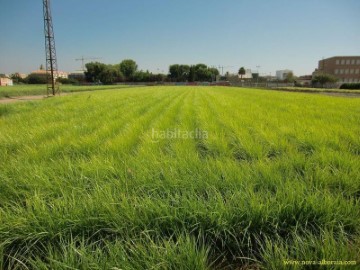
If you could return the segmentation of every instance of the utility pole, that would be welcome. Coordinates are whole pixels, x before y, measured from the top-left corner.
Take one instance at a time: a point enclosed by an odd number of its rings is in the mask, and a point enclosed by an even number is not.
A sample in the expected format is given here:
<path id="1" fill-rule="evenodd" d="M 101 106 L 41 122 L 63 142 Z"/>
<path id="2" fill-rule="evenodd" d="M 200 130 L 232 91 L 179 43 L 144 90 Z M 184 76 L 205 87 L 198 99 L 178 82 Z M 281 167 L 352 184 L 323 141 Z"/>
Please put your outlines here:
<path id="1" fill-rule="evenodd" d="M 225 68 L 231 68 L 235 66 L 221 66 L 219 65 L 218 67 L 220 71 L 221 68 L 221 75 L 223 76 L 224 67 Z"/>
<path id="2" fill-rule="evenodd" d="M 82 71 L 85 72 L 85 60 L 91 60 L 102 59 L 100 58 L 84 58 L 84 56 L 80 57 L 82 58 L 74 59 L 77 61 L 81 61 L 82 63 Z"/>
<path id="3" fill-rule="evenodd" d="M 58 76 L 58 70 L 56 52 L 54 35 L 52 18 L 50 4 L 50 0 L 43 0 L 43 8 L 44 26 L 45 42 L 46 62 L 46 66 L 47 88 L 47 95 L 51 95 L 55 96 L 56 94 L 60 94 L 60 90 L 56 80 Z"/>

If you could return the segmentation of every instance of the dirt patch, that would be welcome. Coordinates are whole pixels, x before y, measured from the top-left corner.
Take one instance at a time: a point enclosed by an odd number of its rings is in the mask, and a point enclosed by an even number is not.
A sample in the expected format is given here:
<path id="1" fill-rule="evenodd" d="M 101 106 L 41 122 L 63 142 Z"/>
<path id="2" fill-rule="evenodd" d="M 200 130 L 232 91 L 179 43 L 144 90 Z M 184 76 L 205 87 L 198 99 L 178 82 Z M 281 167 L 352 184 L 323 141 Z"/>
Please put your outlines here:
<path id="1" fill-rule="evenodd" d="M 17 102 L 24 101 L 41 100 L 45 98 L 47 98 L 47 96 L 41 96 L 38 95 L 34 96 L 21 96 L 14 98 L 8 98 L 0 99 L 0 104 L 4 104 Z"/>
<path id="2" fill-rule="evenodd" d="M 5 104 L 18 102 L 25 101 L 41 100 L 53 97 L 54 96 L 38 95 L 32 95 L 30 96 L 24 96 L 12 97 L 4 98 L 0 99 L 0 104 Z M 63 93 L 60 95 L 67 95 L 67 93 Z"/>

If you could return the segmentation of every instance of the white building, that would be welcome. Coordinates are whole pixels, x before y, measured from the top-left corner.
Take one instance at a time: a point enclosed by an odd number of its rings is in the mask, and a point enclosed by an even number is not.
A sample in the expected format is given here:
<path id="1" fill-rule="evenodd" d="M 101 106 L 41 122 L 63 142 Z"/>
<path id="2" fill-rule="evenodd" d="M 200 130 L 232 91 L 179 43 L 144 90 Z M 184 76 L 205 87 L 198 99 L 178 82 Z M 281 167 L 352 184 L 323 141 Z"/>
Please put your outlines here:
<path id="1" fill-rule="evenodd" d="M 285 80 L 287 75 L 287 74 L 292 73 L 294 72 L 291 70 L 286 69 L 284 70 L 280 70 L 276 71 L 276 76 L 278 80 Z"/>
<path id="2" fill-rule="evenodd" d="M 252 77 L 252 73 L 251 69 L 247 69 L 246 68 L 245 73 L 246 74 L 242 75 L 242 79 L 251 79 Z M 238 75 L 239 78 L 241 78 L 241 75 Z"/>

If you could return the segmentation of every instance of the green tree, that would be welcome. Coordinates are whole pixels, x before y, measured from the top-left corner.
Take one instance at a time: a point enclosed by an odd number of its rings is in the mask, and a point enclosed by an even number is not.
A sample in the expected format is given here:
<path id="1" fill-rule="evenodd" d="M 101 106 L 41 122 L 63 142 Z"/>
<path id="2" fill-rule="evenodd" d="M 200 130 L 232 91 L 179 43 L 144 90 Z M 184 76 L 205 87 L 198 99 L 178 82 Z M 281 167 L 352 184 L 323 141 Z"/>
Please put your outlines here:
<path id="1" fill-rule="evenodd" d="M 196 64 L 195 67 L 196 81 L 211 81 L 212 79 L 212 74 L 211 72 L 205 64 Z"/>
<path id="2" fill-rule="evenodd" d="M 122 81 L 124 80 L 123 76 L 120 71 L 118 66 L 116 65 L 108 65 L 98 62 L 90 62 L 92 63 L 87 63 L 86 66 L 87 71 L 85 73 L 86 80 L 89 82 L 100 82 L 106 84 L 111 84 L 115 82 Z"/>
<path id="3" fill-rule="evenodd" d="M 110 84 L 114 83 L 119 76 L 120 71 L 116 69 L 111 65 L 106 65 L 104 69 L 103 69 L 99 75 L 100 81 L 105 84 Z"/>
<path id="4" fill-rule="evenodd" d="M 181 82 L 187 81 L 189 76 L 190 70 L 190 66 L 188 65 L 184 65 L 174 64 L 169 66 L 169 76 L 172 81 Z"/>
<path id="5" fill-rule="evenodd" d="M 220 74 L 218 69 L 216 68 L 209 68 L 209 70 L 212 76 L 212 81 L 215 81 L 217 76 Z"/>
<path id="6" fill-rule="evenodd" d="M 190 66 L 189 70 L 188 79 L 189 82 L 194 82 L 196 78 L 195 67 L 196 66 Z"/>
<path id="7" fill-rule="evenodd" d="M 10 75 L 10 77 L 13 81 L 15 84 L 21 83 L 25 83 L 26 81 L 25 79 L 21 78 L 20 74 L 18 73 L 14 73 Z"/>
<path id="8" fill-rule="evenodd" d="M 46 76 L 44 76 L 36 74 L 29 74 L 26 78 L 26 80 L 25 78 L 26 83 L 31 84 L 45 84 L 47 83 L 47 79 Z"/>
<path id="9" fill-rule="evenodd" d="M 290 72 L 286 74 L 285 79 L 284 81 L 288 83 L 290 83 L 294 82 L 296 78 L 295 77 L 293 74 L 293 72 Z"/>
<path id="10" fill-rule="evenodd" d="M 238 73 L 241 77 L 242 80 L 243 75 L 247 74 L 246 73 L 246 71 L 244 67 L 241 67 L 238 72 Z"/>
<path id="11" fill-rule="evenodd" d="M 176 64 L 170 65 L 169 70 L 169 77 L 172 81 L 181 82 L 190 81 L 188 82 L 201 81 L 210 81 L 215 80 L 217 75 L 219 75 L 219 71 L 215 68 L 209 68 L 204 64 L 199 63 L 201 64 L 194 65 L 188 66 L 190 65 L 182 65 Z"/>
<path id="12" fill-rule="evenodd" d="M 126 80 L 128 81 L 132 80 L 134 75 L 137 70 L 138 67 L 135 61 L 130 59 L 126 59 L 122 61 L 119 66 L 120 70 L 120 72 L 124 75 Z"/>
<path id="13" fill-rule="evenodd" d="M 338 78 L 335 77 L 331 75 L 323 73 L 324 74 L 319 74 L 314 76 L 312 79 L 312 84 L 315 86 L 319 86 L 323 87 L 327 84 L 330 83 L 334 83 L 338 81 Z"/>
<path id="14" fill-rule="evenodd" d="M 86 67 L 85 77 L 88 82 L 97 82 L 101 81 L 103 75 L 100 74 L 103 73 L 104 73 L 106 69 L 106 65 L 102 63 L 98 62 L 90 62 L 85 65 Z"/>

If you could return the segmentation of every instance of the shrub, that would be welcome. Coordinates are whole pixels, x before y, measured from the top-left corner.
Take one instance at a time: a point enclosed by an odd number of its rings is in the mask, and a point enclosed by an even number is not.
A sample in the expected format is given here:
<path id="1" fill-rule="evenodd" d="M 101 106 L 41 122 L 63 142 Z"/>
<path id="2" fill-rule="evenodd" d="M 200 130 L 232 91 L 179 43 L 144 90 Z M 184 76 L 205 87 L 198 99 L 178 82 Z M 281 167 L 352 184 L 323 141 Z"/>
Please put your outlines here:
<path id="1" fill-rule="evenodd" d="M 57 81 L 62 84 L 79 84 L 79 81 L 75 79 L 65 78 L 58 78 Z"/>
<path id="2" fill-rule="evenodd" d="M 360 89 L 360 83 L 344 83 L 346 84 L 342 84 L 340 87 L 340 89 L 352 89 L 352 90 L 356 89 Z"/>

